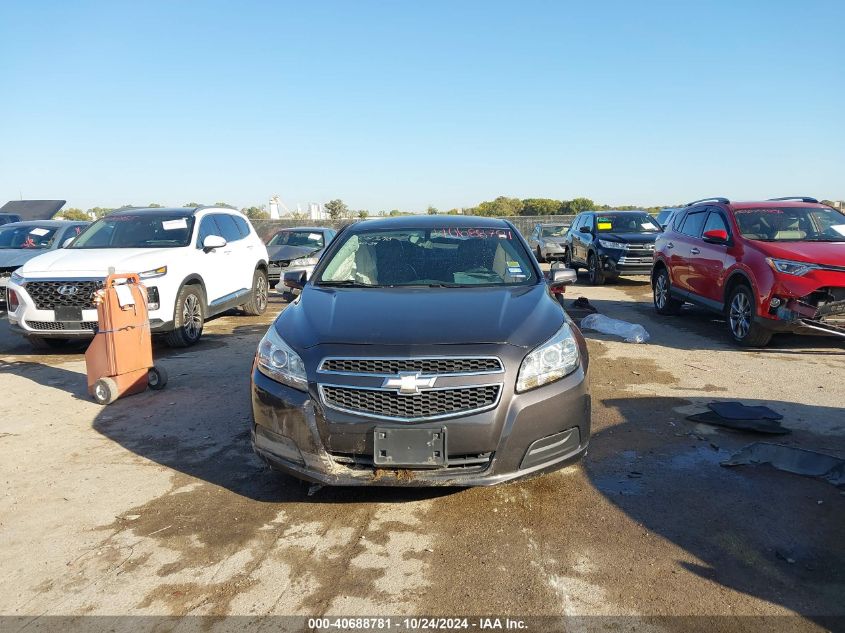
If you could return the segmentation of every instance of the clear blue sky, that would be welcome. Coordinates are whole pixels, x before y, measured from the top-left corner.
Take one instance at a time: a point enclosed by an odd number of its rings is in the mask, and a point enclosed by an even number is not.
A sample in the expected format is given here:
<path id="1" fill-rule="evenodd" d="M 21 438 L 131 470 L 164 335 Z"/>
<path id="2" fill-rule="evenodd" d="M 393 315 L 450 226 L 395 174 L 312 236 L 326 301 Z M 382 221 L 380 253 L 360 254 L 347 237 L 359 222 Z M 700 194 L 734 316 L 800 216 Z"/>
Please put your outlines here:
<path id="1" fill-rule="evenodd" d="M 717 194 L 740 198 L 798 194 L 845 199 L 845 0 L 562 2 L 495 1 L 159 2 L 1 2 L 0 7 L 0 198 L 65 198 L 73 206 L 229 201 L 240 206 L 264 203 L 275 192 L 289 205 L 340 197 L 357 210 L 468 206 L 498 195 L 565 198 L 587 196 L 604 203 L 658 204 Z"/>

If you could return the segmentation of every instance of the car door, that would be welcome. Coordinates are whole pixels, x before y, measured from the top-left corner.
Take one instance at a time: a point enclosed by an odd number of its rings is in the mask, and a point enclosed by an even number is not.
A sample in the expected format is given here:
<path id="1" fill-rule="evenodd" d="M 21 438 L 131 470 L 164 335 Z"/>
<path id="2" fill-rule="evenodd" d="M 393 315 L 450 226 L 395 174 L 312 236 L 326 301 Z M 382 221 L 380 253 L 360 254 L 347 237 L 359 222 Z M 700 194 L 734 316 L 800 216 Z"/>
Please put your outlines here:
<path id="1" fill-rule="evenodd" d="M 707 230 L 724 230 L 731 239 L 727 220 L 717 207 L 710 207 L 701 232 L 701 236 L 694 238 L 690 250 L 690 254 L 687 265 L 688 269 L 688 284 L 692 293 L 705 300 L 722 303 L 723 299 L 723 287 L 725 264 L 730 243 L 715 243 L 706 241 L 702 236 Z"/>
<path id="2" fill-rule="evenodd" d="M 708 207 L 692 207 L 675 225 L 676 229 L 667 242 L 666 248 L 669 253 L 669 262 L 672 278 L 672 283 L 676 289 L 691 293 L 689 260 L 692 249 L 698 249 L 700 242 L 699 238 L 708 213 Z"/>
<path id="3" fill-rule="evenodd" d="M 577 261 L 586 265 L 590 248 L 592 243 L 595 230 L 594 223 L 594 216 L 591 214 L 583 214 L 578 231 L 576 235 L 577 239 Z M 585 227 L 589 229 L 589 232 L 582 232 Z"/>
<path id="4" fill-rule="evenodd" d="M 197 266 L 195 272 L 201 275 L 205 286 L 207 303 L 209 305 L 233 291 L 229 289 L 231 285 L 228 279 L 229 255 L 226 251 L 230 246 L 206 251 L 202 245 L 207 236 L 214 235 L 225 238 L 215 219 L 214 214 L 209 214 L 202 217 L 200 221 L 195 245 Z"/>
<path id="5" fill-rule="evenodd" d="M 233 293 L 252 288 L 255 267 L 248 241 L 244 240 L 233 216 L 229 214 L 221 213 L 213 215 L 218 225 L 224 238 L 227 242 L 224 252 L 228 259 L 226 278 L 227 294 Z"/>

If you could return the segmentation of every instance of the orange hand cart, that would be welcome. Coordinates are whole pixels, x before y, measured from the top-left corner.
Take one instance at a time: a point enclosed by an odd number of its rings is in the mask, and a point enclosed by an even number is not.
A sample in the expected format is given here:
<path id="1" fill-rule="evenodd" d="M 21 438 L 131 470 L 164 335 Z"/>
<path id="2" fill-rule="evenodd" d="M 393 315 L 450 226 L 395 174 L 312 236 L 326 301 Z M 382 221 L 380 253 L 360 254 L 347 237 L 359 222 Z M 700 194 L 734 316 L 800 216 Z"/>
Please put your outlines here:
<path id="1" fill-rule="evenodd" d="M 148 387 L 155 390 L 164 388 L 167 382 L 167 375 L 163 368 L 153 363 L 151 336 L 148 318 L 146 288 L 141 284 L 138 274 L 115 274 L 111 271 L 106 280 L 103 289 L 97 293 L 98 328 L 94 338 L 85 353 L 88 389 L 90 395 L 100 404 L 110 404 L 120 397 L 142 392 Z"/>

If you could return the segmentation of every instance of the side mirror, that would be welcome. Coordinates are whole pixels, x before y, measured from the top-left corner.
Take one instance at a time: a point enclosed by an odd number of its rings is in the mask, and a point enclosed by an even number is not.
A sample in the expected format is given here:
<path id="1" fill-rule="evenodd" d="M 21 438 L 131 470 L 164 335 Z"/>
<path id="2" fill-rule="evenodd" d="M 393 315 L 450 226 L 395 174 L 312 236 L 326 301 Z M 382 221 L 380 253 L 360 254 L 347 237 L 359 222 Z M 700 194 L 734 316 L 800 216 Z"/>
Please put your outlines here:
<path id="1" fill-rule="evenodd" d="M 207 235 L 203 241 L 203 249 L 205 252 L 209 252 L 215 249 L 225 247 L 227 242 L 223 237 L 216 235 Z"/>
<path id="2" fill-rule="evenodd" d="M 66 248 L 74 241 L 75 237 L 69 237 L 61 244 L 60 248 Z"/>
<path id="3" fill-rule="evenodd" d="M 302 290 L 307 280 L 307 272 L 303 270 L 304 271 L 299 271 L 285 272 L 282 279 L 283 285 L 289 288 L 297 290 Z"/>
<path id="4" fill-rule="evenodd" d="M 549 271 L 548 278 L 550 289 L 554 290 L 558 290 L 562 289 L 566 286 L 574 284 L 577 279 L 577 274 L 575 270 L 567 268 L 554 268 Z"/>
<path id="5" fill-rule="evenodd" d="M 587 234 L 591 234 L 593 232 L 592 231 L 591 227 L 587 226 L 582 226 L 579 228 L 579 232 Z"/>
<path id="6" fill-rule="evenodd" d="M 712 229 L 704 232 L 702 237 L 705 242 L 713 243 L 718 244 L 725 244 L 728 240 L 728 234 L 726 230 L 720 229 Z"/>

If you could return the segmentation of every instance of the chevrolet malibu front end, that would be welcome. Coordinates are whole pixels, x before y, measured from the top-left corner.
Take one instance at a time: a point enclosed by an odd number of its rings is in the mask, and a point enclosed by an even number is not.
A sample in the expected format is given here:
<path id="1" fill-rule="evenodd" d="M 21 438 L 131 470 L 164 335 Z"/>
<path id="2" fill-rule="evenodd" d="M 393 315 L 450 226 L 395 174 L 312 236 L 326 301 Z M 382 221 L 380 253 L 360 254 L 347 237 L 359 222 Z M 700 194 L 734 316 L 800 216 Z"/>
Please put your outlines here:
<path id="1" fill-rule="evenodd" d="M 253 446 L 257 454 L 273 467 L 307 480 L 332 485 L 487 485 L 558 469 L 585 454 L 590 436 L 590 399 L 587 381 L 588 358 L 583 338 L 556 301 L 522 238 L 508 222 L 479 218 L 406 218 L 361 222 L 338 235 L 297 300 L 280 315 L 260 343 L 252 370 Z"/>

